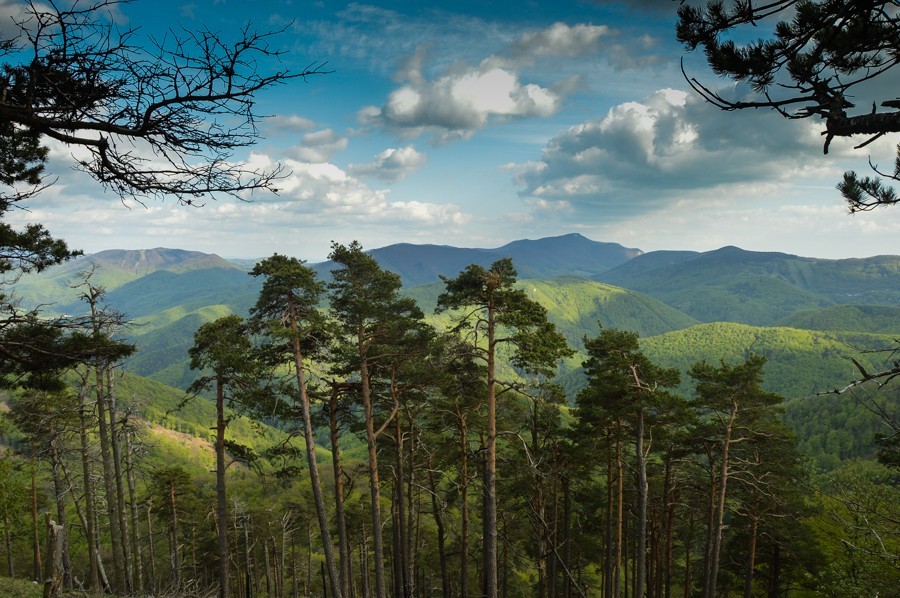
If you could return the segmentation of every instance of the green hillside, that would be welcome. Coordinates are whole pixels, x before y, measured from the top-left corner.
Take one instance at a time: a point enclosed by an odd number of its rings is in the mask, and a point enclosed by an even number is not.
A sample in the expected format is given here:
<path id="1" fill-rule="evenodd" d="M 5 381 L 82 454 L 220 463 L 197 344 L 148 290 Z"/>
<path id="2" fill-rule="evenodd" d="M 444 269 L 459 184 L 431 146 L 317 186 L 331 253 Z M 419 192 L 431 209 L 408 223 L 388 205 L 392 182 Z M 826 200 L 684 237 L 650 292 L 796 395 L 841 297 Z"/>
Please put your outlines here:
<path id="1" fill-rule="evenodd" d="M 597 336 L 601 325 L 605 328 L 613 327 L 637 332 L 641 337 L 657 335 L 694 326 L 697 321 L 681 312 L 649 296 L 609 285 L 574 277 L 567 277 L 548 280 L 521 280 L 519 286 L 525 289 L 529 296 L 547 308 L 549 317 L 574 347 L 581 347 L 585 336 Z"/>
<path id="2" fill-rule="evenodd" d="M 862 259 L 828 260 L 801 257 L 779 253 L 752 252 L 733 247 L 726 247 L 718 250 L 694 255 L 684 252 L 653 252 L 639 256 L 617 268 L 597 276 L 597 280 L 646 293 L 704 322 L 731 321 L 759 325 L 773 325 L 796 312 L 830 307 L 837 304 L 900 305 L 900 256 L 880 256 Z"/>
<path id="3" fill-rule="evenodd" d="M 70 286 L 78 281 L 81 273 L 93 269 L 92 282 L 110 292 L 122 286 L 158 271 L 165 271 L 177 274 L 197 270 L 214 268 L 239 269 L 216 255 L 177 249 L 159 249 L 147 250 L 109 250 L 87 255 L 53 267 L 40 274 L 24 275 L 14 286 L 14 290 L 28 308 L 39 305 L 48 306 L 44 311 L 57 313 L 69 311 L 76 306 L 80 292 Z"/>
<path id="4" fill-rule="evenodd" d="M 767 357 L 765 388 L 783 396 L 789 401 L 796 398 L 808 397 L 841 385 L 853 377 L 856 372 L 848 357 L 857 358 L 863 365 L 874 369 L 885 355 L 861 354 L 861 348 L 871 349 L 891 347 L 892 336 L 847 332 L 827 332 L 781 328 L 757 327 L 740 324 L 722 322 L 695 326 L 690 328 L 642 339 L 642 346 L 650 358 L 661 365 L 686 371 L 692 364 L 701 361 L 716 363 L 720 360 L 733 363 L 744 360 L 751 353 Z"/>
<path id="5" fill-rule="evenodd" d="M 778 322 L 779 326 L 813 330 L 838 330 L 879 334 L 900 334 L 900 307 L 890 306 L 858 305 L 841 305 L 823 309 L 800 311 Z"/>
<path id="6" fill-rule="evenodd" d="M 136 323 L 129 340 L 137 345 L 138 352 L 127 361 L 127 370 L 141 376 L 146 376 L 177 388 L 186 388 L 196 378 L 196 372 L 191 372 L 189 367 L 188 350 L 193 344 L 194 334 L 202 324 L 233 313 L 230 307 L 223 305 L 210 305 L 188 313 L 183 307 L 169 309 L 154 317 L 146 317 Z"/>

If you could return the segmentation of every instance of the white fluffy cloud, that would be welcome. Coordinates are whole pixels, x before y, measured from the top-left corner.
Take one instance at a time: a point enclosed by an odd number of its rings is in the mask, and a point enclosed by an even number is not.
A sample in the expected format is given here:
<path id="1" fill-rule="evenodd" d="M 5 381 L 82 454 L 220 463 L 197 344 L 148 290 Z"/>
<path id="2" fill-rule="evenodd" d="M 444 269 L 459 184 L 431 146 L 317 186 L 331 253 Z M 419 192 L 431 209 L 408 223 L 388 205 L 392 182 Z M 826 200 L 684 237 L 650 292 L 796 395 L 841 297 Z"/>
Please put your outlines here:
<path id="1" fill-rule="evenodd" d="M 734 184 L 749 184 L 760 180 L 777 181 L 800 175 L 817 159 L 821 159 L 821 141 L 812 122 L 778 121 L 777 115 L 763 113 L 725 113 L 682 91 L 664 89 L 638 102 L 629 102 L 615 106 L 602 118 L 581 123 L 562 132 L 547 144 L 539 161 L 519 165 L 517 180 L 524 197 L 545 202 L 561 202 L 583 210 L 601 210 L 607 217 L 629 217 L 670 203 L 690 190 L 717 188 Z"/>
<path id="2" fill-rule="evenodd" d="M 468 65 L 454 67 L 450 72 L 429 81 L 419 72 L 407 72 L 408 82 L 392 92 L 382 107 L 369 106 L 360 111 L 359 117 L 363 124 L 383 126 L 411 138 L 430 131 L 437 143 L 467 138 L 486 126 L 491 118 L 548 116 L 558 109 L 562 98 L 556 91 L 533 83 L 523 83 L 516 72 L 495 60 L 487 60 L 476 66 Z"/>
<path id="3" fill-rule="evenodd" d="M 412 146 L 408 146 L 401 148 L 389 148 L 377 154 L 372 162 L 365 164 L 352 164 L 348 165 L 347 171 L 355 176 L 365 178 L 374 178 L 388 183 L 400 181 L 421 168 L 427 161 L 427 156 L 419 152 Z"/>

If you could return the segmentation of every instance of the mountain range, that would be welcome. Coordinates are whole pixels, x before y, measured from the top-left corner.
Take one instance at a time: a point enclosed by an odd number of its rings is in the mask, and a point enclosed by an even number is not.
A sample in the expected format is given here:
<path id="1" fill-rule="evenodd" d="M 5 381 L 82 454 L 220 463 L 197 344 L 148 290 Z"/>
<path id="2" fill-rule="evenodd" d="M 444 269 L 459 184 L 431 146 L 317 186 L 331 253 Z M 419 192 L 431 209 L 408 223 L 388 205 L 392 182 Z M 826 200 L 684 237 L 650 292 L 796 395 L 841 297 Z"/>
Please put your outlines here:
<path id="1" fill-rule="evenodd" d="M 549 316 L 575 349 L 582 350 L 584 337 L 594 337 L 603 326 L 637 331 L 649 356 L 661 364 L 685 370 L 695 361 L 739 360 L 754 352 L 768 357 L 766 388 L 787 397 L 787 417 L 806 432 L 802 441 L 828 454 L 818 436 L 835 437 L 834 431 L 810 427 L 808 415 L 815 404 L 843 418 L 846 406 L 815 395 L 851 378 L 856 373 L 849 357 L 857 359 L 864 367 L 878 368 L 885 355 L 860 350 L 891 348 L 900 332 L 900 256 L 878 256 L 861 259 L 830 260 L 726 247 L 710 252 L 670 251 L 646 252 L 616 244 L 591 241 L 578 233 L 545 239 L 516 241 L 495 249 L 471 249 L 446 246 L 398 244 L 370 251 L 383 268 L 399 273 L 406 292 L 430 315 L 444 286 L 441 277 L 453 277 L 471 263 L 487 266 L 501 257 L 510 257 L 518 271 L 520 288 L 547 308 Z M 92 284 L 104 286 L 107 304 L 133 322 L 127 333 L 139 350 L 126 365 L 129 372 L 183 390 L 195 379 L 186 355 L 201 324 L 231 313 L 246 315 L 256 298 L 262 282 L 247 274 L 255 260 L 229 260 L 201 252 L 159 248 L 144 250 L 112 250 L 84 256 L 36 275 L 24 276 L 12 287 L 24 306 L 41 306 L 45 313 L 74 314 L 85 312 L 77 285 L 89 272 Z M 584 384 L 580 353 L 563 364 L 559 378 L 570 397 Z M 844 444 L 874 425 L 870 419 L 845 435 Z M 311 265 L 326 281 L 335 264 L 325 262 Z M 443 323 L 438 316 L 429 316 L 438 327 Z"/>

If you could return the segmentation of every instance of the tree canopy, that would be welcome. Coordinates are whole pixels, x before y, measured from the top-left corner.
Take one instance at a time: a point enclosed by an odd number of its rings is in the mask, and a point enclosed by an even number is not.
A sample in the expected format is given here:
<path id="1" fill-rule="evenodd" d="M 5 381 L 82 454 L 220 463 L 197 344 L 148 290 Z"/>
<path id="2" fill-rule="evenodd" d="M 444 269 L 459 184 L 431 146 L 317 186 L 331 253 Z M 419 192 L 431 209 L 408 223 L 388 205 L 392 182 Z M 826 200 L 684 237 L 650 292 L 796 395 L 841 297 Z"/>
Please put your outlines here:
<path id="1" fill-rule="evenodd" d="M 824 121 L 824 153 L 835 137 L 865 136 L 858 149 L 889 133 L 900 132 L 900 105 L 894 85 L 890 84 L 900 57 L 900 41 L 896 35 L 900 22 L 896 1 L 876 2 L 836 0 L 780 0 L 758 3 L 742 0 L 727 3 L 717 0 L 700 7 L 682 3 L 678 9 L 677 38 L 690 50 L 703 48 L 708 63 L 715 73 L 751 87 L 757 96 L 744 100 L 729 100 L 712 88 L 687 75 L 689 83 L 705 100 L 726 111 L 769 107 L 788 119 L 818 118 Z M 853 213 L 900 202 L 894 190 L 881 179 L 900 180 L 900 149 L 899 145 L 893 172 L 884 172 L 872 165 L 878 177 L 862 177 L 851 171 L 845 173 L 838 187 Z M 751 31 L 755 32 L 775 20 L 772 36 L 744 44 L 735 41 Z"/>

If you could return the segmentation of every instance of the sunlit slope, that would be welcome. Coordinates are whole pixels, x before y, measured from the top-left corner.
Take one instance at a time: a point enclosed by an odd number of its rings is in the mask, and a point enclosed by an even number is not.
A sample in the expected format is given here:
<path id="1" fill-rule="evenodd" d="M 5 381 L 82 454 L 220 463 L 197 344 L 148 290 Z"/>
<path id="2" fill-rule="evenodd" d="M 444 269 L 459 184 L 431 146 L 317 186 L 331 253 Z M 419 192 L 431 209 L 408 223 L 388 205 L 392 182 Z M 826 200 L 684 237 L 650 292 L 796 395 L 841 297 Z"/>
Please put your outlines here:
<path id="1" fill-rule="evenodd" d="M 651 360 L 667 367 L 675 367 L 686 372 L 692 364 L 701 361 L 716 364 L 721 360 L 731 363 L 743 362 L 751 353 L 766 357 L 764 388 L 782 395 L 788 400 L 809 396 L 841 386 L 858 373 L 849 358 L 853 357 L 872 370 L 882 364 L 887 355 L 870 353 L 862 354 L 861 349 L 890 348 L 893 336 L 850 332 L 826 332 L 777 327 L 757 327 L 741 324 L 720 322 L 695 326 L 690 328 L 643 339 L 642 347 Z"/>
<path id="2" fill-rule="evenodd" d="M 729 321 L 760 325 L 772 325 L 797 312 L 831 307 L 839 304 L 900 305 L 900 256 L 879 256 L 862 259 L 829 260 L 801 257 L 779 253 L 746 251 L 735 247 L 726 247 L 718 250 L 699 254 L 680 252 L 647 253 L 594 278 L 616 285 L 646 293 L 704 322 Z"/>
<path id="3" fill-rule="evenodd" d="M 836 330 L 896 335 L 900 333 L 900 306 L 862 305 L 841 305 L 833 307 L 815 310 L 802 311 L 792 315 L 780 321 L 778 325 L 801 329 L 816 330 Z"/>

